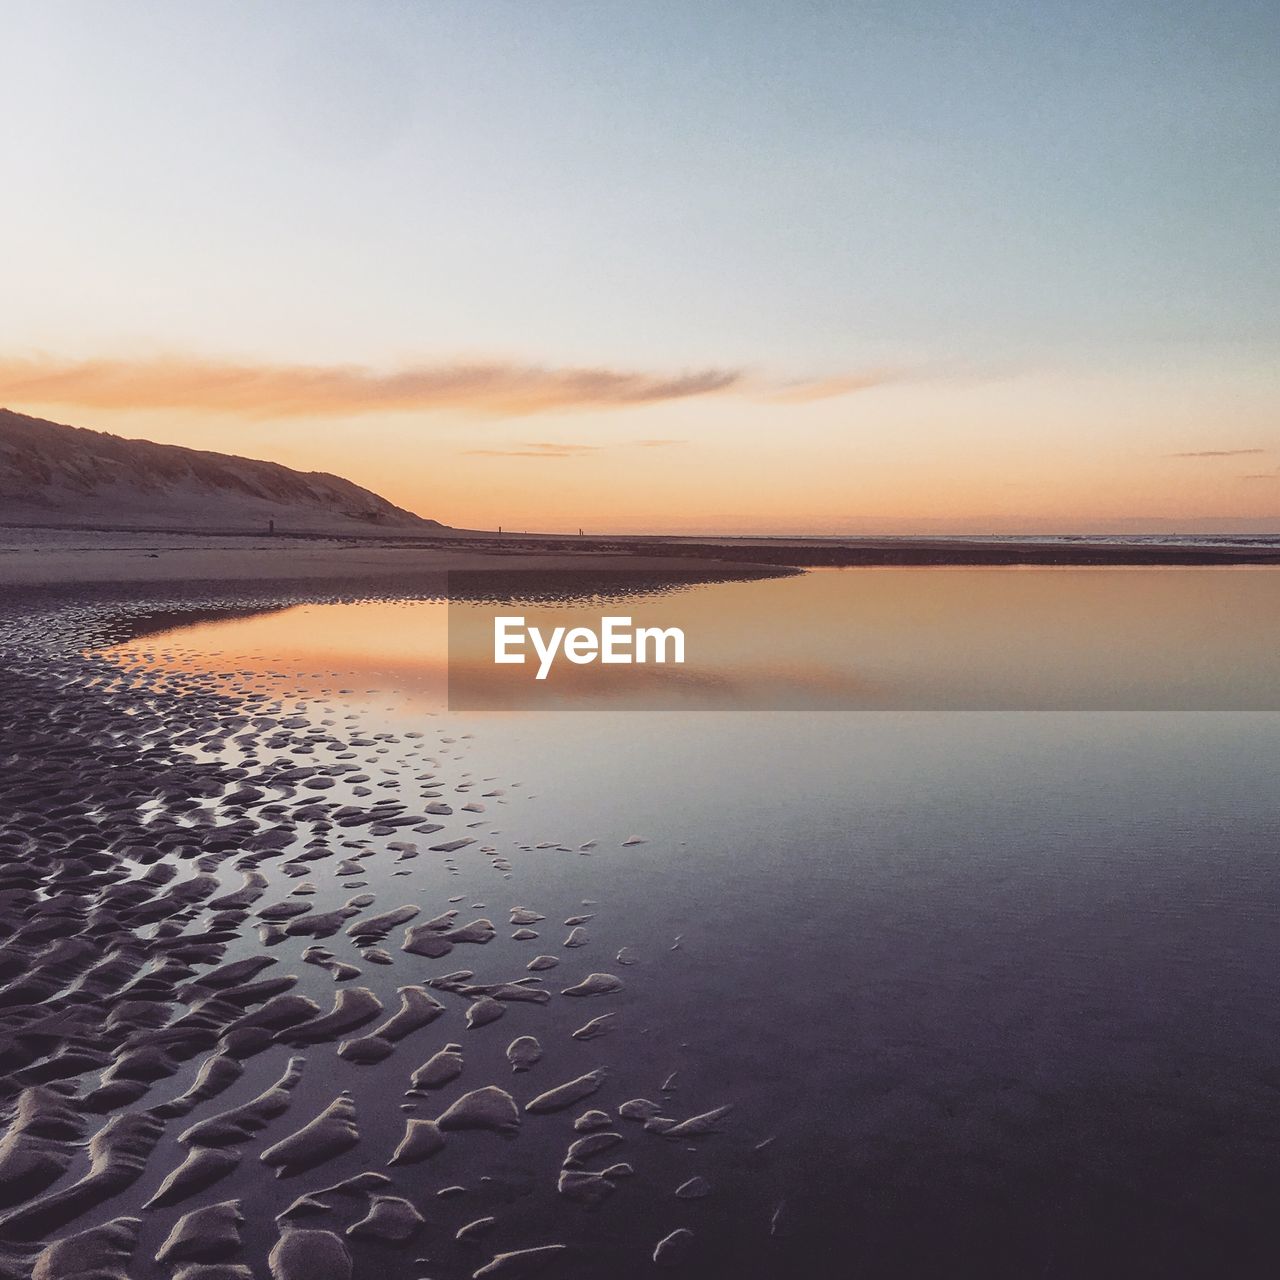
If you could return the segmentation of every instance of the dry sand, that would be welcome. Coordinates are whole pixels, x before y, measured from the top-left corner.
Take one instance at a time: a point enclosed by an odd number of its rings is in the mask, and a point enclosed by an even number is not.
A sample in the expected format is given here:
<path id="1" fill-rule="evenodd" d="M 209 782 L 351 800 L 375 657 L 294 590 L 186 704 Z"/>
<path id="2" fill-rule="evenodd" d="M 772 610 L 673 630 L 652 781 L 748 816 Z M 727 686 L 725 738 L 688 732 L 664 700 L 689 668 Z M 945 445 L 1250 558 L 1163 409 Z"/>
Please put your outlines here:
<path id="1" fill-rule="evenodd" d="M 690 559 L 680 556 L 613 554 L 550 544 L 546 550 L 503 549 L 494 543 L 428 544 L 392 540 L 346 539 L 22 529 L 0 529 L 0 586 L 151 583 L 320 582 L 418 583 L 440 589 L 446 572 L 508 569 L 565 570 L 690 571 Z M 699 561 L 697 568 L 729 571 L 742 567 L 732 562 Z"/>
<path id="2" fill-rule="evenodd" d="M 1075 565 L 1223 565 L 1280 563 L 1280 551 L 1266 547 L 1219 547 L 945 541 L 925 539 L 801 539 L 583 538 L 448 531 L 430 537 L 386 538 L 0 527 L 0 585 L 234 582 L 345 582 L 432 584 L 437 591 L 449 571 L 554 570 L 732 573 L 743 570 L 818 566 Z"/>

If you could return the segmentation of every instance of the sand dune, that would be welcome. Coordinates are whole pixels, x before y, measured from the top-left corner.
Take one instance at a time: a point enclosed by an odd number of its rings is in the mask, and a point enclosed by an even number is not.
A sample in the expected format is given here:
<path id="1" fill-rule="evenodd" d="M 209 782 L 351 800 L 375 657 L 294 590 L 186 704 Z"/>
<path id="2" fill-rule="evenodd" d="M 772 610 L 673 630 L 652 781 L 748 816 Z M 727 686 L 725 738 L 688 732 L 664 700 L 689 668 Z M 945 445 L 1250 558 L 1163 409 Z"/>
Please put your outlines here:
<path id="1" fill-rule="evenodd" d="M 343 478 L 320 472 L 303 473 L 275 463 L 133 439 L 59 424 L 0 409 L 0 522 L 12 524 L 261 533 L 274 521 L 277 532 L 322 534 L 421 533 L 443 528 L 438 521 L 424 519 Z"/>

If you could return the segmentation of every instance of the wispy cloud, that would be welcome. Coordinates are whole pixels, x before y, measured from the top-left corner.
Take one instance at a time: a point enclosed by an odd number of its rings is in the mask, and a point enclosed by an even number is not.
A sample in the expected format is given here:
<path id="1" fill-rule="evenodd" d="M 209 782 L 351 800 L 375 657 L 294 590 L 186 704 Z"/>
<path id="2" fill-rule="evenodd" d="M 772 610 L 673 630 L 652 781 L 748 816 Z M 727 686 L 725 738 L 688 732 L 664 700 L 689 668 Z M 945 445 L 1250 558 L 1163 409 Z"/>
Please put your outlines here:
<path id="1" fill-rule="evenodd" d="M 586 367 L 553 368 L 497 362 L 423 365 L 387 370 L 351 365 L 266 365 L 171 357 L 146 361 L 100 360 L 65 362 L 48 359 L 0 359 L 0 398 L 17 403 L 53 403 L 112 409 L 196 409 L 268 417 L 318 416 L 369 412 L 448 409 L 499 415 L 525 415 L 553 409 L 625 407 L 725 392 L 743 380 L 740 371 L 710 369 L 669 375 Z"/>
<path id="2" fill-rule="evenodd" d="M 598 452 L 602 446 L 596 446 L 580 444 L 544 442 L 529 442 L 522 445 L 505 448 L 479 448 L 462 451 L 469 456 L 555 458 L 575 457 Z"/>
<path id="3" fill-rule="evenodd" d="M 1221 450 L 1206 450 L 1174 453 L 1166 456 L 1173 458 L 1195 459 L 1200 458 L 1229 458 L 1262 455 L 1268 451 L 1262 448 L 1245 448 L 1241 449 Z"/>
<path id="4" fill-rule="evenodd" d="M 426 363 L 386 369 L 350 364 L 321 365 L 238 362 L 179 356 L 139 360 L 117 359 L 64 360 L 48 356 L 0 358 L 0 403 L 26 407 L 50 405 L 119 410 L 190 410 L 266 418 L 314 417 L 389 412 L 448 410 L 486 416 L 523 416 L 549 411 L 616 409 L 725 394 L 782 402 L 798 403 L 863 390 L 888 379 L 884 373 L 773 384 L 738 369 L 710 368 L 668 374 L 602 367 L 552 366 L 502 361 Z"/>
<path id="5" fill-rule="evenodd" d="M 758 398 L 774 403 L 786 403 L 801 404 L 846 395 L 879 387 L 902 379 L 902 372 L 890 369 L 875 369 L 856 374 L 782 382 L 769 387 L 761 387 L 757 393 Z"/>
<path id="6" fill-rule="evenodd" d="M 1245 474 L 1241 478 L 1248 481 L 1259 480 L 1280 480 L 1280 471 L 1274 471 L 1272 472 Z"/>
<path id="7" fill-rule="evenodd" d="M 463 451 L 466 456 L 560 459 L 591 455 L 610 449 L 634 447 L 645 448 L 673 446 L 684 444 L 685 440 L 640 440 L 624 442 L 612 446 L 575 443 L 543 442 L 528 442 L 507 447 L 476 448 Z"/>

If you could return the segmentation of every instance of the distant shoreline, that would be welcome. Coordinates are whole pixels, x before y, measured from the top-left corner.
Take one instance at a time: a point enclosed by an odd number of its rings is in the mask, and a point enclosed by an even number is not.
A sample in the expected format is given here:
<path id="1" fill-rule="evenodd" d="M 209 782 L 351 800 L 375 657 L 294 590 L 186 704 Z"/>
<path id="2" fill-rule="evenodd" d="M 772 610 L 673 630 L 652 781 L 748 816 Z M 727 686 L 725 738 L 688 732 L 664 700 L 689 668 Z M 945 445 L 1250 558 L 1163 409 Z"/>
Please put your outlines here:
<path id="1" fill-rule="evenodd" d="M 506 569 L 518 560 L 520 567 L 543 570 L 640 570 L 657 573 L 719 572 L 827 567 L 1181 567 L 1280 566 L 1280 544 L 1199 545 L 1179 543 L 898 538 L 816 539 L 691 538 L 646 536 L 597 537 L 452 531 L 413 536 L 351 536 L 282 530 L 275 532 L 28 526 L 0 525 L 0 586 L 183 581 L 367 581 L 385 584 L 389 578 L 418 579 L 460 570 Z"/>

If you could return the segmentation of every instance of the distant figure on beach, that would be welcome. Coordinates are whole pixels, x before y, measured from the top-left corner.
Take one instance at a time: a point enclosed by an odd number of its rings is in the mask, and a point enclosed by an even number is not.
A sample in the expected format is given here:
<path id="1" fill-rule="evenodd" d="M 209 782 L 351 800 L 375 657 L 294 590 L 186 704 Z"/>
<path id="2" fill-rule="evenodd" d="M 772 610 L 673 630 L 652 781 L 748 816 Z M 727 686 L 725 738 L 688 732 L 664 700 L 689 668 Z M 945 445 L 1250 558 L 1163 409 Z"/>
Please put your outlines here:
<path id="1" fill-rule="evenodd" d="M 274 518 L 269 518 L 268 523 L 268 531 L 269 535 L 273 535 L 275 531 L 275 523 Z"/>

